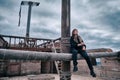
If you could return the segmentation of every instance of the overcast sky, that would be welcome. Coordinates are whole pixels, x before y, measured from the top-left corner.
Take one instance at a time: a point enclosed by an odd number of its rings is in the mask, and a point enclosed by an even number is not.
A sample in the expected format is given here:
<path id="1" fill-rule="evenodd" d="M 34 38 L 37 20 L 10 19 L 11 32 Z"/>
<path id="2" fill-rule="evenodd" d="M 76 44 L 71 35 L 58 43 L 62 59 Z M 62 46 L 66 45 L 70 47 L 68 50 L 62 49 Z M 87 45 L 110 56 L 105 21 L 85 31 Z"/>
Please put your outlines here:
<path id="1" fill-rule="evenodd" d="M 97 48 L 110 48 L 116 51 L 120 50 L 120 0 L 71 0 L 71 31 L 73 28 L 77 28 L 79 31 L 79 33 L 82 37 L 87 46 L 88 49 Z M 31 24 L 30 33 L 30 37 L 45 38 L 55 39 L 61 36 L 61 0 L 32 0 L 35 1 L 40 2 L 40 4 L 37 8 L 35 5 L 32 9 Z M 16 26 L 18 25 L 19 14 L 20 4 L 22 0 L 0 0 L 0 34 L 8 35 L 25 36 L 26 31 L 26 27 L 27 17 L 28 6 L 22 6 L 21 19 L 21 25 L 20 27 Z"/>

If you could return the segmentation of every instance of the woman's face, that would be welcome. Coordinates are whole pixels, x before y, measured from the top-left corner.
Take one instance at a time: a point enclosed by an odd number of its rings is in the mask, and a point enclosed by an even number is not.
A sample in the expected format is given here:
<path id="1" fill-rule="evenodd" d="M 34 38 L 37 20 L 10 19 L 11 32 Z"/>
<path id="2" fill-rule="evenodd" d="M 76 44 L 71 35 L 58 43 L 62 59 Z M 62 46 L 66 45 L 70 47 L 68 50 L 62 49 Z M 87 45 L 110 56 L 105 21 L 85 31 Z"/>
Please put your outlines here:
<path id="1" fill-rule="evenodd" d="M 74 35 L 78 35 L 78 31 L 76 29 L 74 32 Z"/>

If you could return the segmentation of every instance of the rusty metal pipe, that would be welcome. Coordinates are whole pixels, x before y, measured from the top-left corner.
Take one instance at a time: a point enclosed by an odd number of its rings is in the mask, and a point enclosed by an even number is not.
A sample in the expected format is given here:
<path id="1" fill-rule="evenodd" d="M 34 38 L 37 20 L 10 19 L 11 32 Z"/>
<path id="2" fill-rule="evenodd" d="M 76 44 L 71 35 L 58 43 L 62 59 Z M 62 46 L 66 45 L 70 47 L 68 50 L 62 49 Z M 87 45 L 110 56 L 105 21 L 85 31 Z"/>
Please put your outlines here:
<path id="1" fill-rule="evenodd" d="M 39 60 L 52 61 L 56 60 L 67 61 L 72 60 L 72 54 L 70 53 L 59 53 L 47 52 L 43 52 L 29 51 L 16 50 L 4 49 L 0 49 L 0 59 L 5 60 L 11 60 L 9 59 L 18 60 Z M 120 55 L 120 51 L 116 52 L 102 52 L 92 53 L 88 53 L 89 56 L 95 58 L 110 57 L 116 57 Z M 78 55 L 78 59 L 84 59 L 79 55 Z"/>

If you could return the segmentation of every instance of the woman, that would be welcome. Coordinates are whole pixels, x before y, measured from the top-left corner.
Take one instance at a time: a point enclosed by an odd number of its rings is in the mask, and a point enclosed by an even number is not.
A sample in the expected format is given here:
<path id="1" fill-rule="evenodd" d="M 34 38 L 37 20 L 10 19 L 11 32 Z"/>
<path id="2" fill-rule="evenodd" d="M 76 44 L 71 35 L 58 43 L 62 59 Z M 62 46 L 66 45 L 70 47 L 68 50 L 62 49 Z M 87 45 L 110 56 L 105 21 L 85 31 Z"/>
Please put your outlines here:
<path id="1" fill-rule="evenodd" d="M 74 68 L 73 69 L 74 72 L 78 71 L 77 63 L 78 65 L 77 58 L 77 53 L 81 54 L 81 55 L 86 61 L 90 70 L 90 74 L 94 77 L 96 77 L 96 73 L 95 75 L 94 70 L 92 64 L 88 55 L 86 51 L 86 45 L 84 43 L 82 39 L 78 34 L 78 30 L 77 29 L 73 29 L 72 34 L 70 41 L 71 47 L 72 56 Z"/>

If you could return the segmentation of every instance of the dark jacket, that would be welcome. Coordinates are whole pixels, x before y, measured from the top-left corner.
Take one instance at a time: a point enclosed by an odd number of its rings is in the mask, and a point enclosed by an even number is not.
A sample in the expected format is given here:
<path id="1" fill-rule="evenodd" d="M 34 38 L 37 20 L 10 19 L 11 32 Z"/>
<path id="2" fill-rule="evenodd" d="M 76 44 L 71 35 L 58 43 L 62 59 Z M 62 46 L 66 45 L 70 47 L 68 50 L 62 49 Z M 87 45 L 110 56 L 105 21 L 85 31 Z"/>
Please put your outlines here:
<path id="1" fill-rule="evenodd" d="M 80 43 L 79 36 L 78 37 L 78 43 L 74 40 L 73 36 L 71 36 L 70 41 L 71 48 L 82 50 L 82 47 L 85 46 L 86 48 L 86 45 L 83 45 L 78 47 L 77 45 L 81 43 L 82 41 L 83 43 L 83 39 Z"/>

